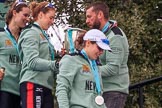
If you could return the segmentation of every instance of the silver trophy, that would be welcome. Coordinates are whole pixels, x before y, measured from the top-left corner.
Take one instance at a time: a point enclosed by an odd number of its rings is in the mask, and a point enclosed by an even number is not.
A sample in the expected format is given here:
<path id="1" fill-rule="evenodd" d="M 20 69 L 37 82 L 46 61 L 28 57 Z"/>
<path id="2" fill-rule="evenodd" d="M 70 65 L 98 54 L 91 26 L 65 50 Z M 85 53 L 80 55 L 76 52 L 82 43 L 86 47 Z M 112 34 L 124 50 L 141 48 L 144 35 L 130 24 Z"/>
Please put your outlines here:
<path id="1" fill-rule="evenodd" d="M 86 30 L 78 28 L 67 28 L 65 31 L 65 39 L 64 48 L 65 48 L 67 53 L 72 54 L 77 52 L 77 49 L 75 45 L 75 41 L 77 40 L 79 35 L 83 34 L 87 31 Z"/>

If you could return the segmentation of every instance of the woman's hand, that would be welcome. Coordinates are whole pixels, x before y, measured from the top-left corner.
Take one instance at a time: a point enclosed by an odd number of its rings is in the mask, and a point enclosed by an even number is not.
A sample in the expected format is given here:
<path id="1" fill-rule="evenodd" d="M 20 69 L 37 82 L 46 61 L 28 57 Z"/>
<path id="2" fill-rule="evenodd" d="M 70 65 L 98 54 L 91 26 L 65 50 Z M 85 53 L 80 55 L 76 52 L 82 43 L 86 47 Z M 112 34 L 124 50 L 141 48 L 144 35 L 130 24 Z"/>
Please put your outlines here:
<path id="1" fill-rule="evenodd" d="M 2 80 L 5 74 L 5 68 L 0 68 L 0 82 Z"/>

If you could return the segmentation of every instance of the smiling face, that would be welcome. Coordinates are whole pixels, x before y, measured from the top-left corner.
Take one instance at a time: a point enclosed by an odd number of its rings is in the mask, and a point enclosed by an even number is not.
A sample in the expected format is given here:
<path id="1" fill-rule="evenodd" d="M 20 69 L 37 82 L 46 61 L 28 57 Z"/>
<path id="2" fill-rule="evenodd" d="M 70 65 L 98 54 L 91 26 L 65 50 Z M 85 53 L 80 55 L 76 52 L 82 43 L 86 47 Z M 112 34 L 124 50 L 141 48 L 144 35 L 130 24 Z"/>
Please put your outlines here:
<path id="1" fill-rule="evenodd" d="M 31 10 L 27 7 L 23 7 L 22 9 L 23 10 L 18 12 L 14 11 L 13 12 L 13 18 L 15 25 L 16 27 L 16 25 L 20 28 L 24 28 L 29 21 L 30 11 Z"/>
<path id="2" fill-rule="evenodd" d="M 55 15 L 55 11 L 51 9 L 52 10 L 50 10 L 46 13 L 40 12 L 38 22 L 42 29 L 46 30 L 53 24 Z"/>
<path id="3" fill-rule="evenodd" d="M 84 49 L 86 52 L 88 56 L 91 60 L 95 60 L 103 53 L 103 49 L 100 48 L 96 43 L 97 42 L 92 42 L 88 40 L 89 41 L 86 41 Z"/>

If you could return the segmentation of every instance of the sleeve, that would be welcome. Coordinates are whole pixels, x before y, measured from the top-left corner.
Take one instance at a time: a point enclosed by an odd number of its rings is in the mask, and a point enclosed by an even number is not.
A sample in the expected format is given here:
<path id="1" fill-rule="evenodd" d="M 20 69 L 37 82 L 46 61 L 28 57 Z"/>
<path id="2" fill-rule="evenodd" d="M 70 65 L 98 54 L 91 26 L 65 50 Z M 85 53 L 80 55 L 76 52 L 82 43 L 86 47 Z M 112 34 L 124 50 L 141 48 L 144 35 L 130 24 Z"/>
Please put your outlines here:
<path id="1" fill-rule="evenodd" d="M 29 30 L 25 30 L 21 35 L 18 42 L 18 46 L 20 54 L 21 59 L 23 59 L 23 62 L 27 62 L 26 63 L 31 69 L 36 71 L 43 72 L 47 70 L 51 70 L 55 72 L 55 71 L 59 69 L 57 68 L 56 64 L 56 61 L 54 61 L 43 59 L 39 57 L 39 44 L 40 44 L 39 40 L 39 36 L 38 32 L 32 29 L 27 29 Z"/>
<path id="2" fill-rule="evenodd" d="M 123 61 L 124 53 L 124 49 L 122 41 L 121 36 L 113 36 L 110 40 L 110 46 L 112 50 L 112 52 L 106 51 L 105 50 L 106 55 L 104 59 L 106 59 L 106 64 L 101 66 L 99 66 L 99 69 L 102 75 L 102 77 L 112 76 L 115 75 L 119 74 L 119 70 L 122 62 Z"/>
<path id="3" fill-rule="evenodd" d="M 69 101 L 70 103 L 70 92 L 73 85 L 74 78 L 77 71 L 76 66 L 74 62 L 74 59 L 71 58 L 75 56 L 73 56 L 69 58 L 69 54 L 68 56 L 66 55 L 61 59 L 59 67 L 59 74 L 57 76 L 56 84 L 57 82 L 56 90 L 56 94 L 55 92 L 58 101 L 59 107 L 60 108 L 69 108 L 70 106 Z"/>

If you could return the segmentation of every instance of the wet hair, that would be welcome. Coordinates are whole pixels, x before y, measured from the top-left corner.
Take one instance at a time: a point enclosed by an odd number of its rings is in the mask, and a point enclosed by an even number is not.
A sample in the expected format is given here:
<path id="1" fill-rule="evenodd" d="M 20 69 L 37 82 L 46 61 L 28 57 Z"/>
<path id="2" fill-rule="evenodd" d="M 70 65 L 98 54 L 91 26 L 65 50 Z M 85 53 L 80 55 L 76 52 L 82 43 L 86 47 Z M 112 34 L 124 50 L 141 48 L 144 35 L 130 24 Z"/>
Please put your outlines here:
<path id="1" fill-rule="evenodd" d="M 11 4 L 11 6 L 8 11 L 6 15 L 6 24 L 8 25 L 10 22 L 13 16 L 13 11 L 15 10 L 18 14 L 21 10 L 22 12 L 22 10 L 24 7 L 28 7 L 28 6 L 24 1 L 23 3 L 17 2 L 13 2 L 15 3 Z"/>
<path id="2" fill-rule="evenodd" d="M 87 10 L 92 7 L 93 7 L 93 10 L 91 10 L 97 14 L 99 11 L 102 11 L 105 19 L 108 19 L 109 17 L 109 7 L 104 3 L 100 1 L 96 2 L 95 2 L 87 6 L 86 9 Z"/>
<path id="3" fill-rule="evenodd" d="M 46 2 L 46 1 L 38 3 L 39 2 L 34 1 L 29 4 L 30 11 L 31 9 L 31 14 L 33 21 L 36 21 L 38 17 L 38 15 L 41 11 L 42 12 L 45 14 L 50 10 L 54 10 L 55 12 L 55 8 L 50 6 L 48 6 L 49 2 Z"/>

